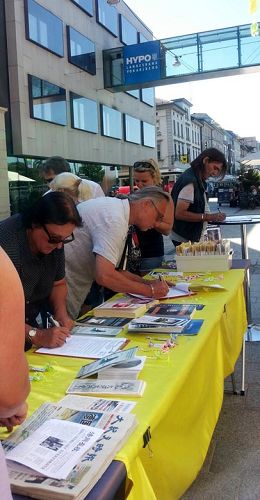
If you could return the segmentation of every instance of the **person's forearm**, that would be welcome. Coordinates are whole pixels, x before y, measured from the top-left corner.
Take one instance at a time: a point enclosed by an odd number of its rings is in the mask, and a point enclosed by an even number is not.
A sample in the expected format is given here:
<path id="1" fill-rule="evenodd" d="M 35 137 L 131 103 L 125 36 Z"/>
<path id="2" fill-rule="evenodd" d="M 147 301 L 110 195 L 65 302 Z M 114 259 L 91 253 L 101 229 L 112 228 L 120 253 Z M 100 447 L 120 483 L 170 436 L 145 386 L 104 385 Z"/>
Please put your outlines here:
<path id="1" fill-rule="evenodd" d="M 66 302 L 67 296 L 67 286 L 65 280 L 64 281 L 64 282 L 54 285 L 52 289 L 51 293 L 49 297 L 49 301 L 53 309 L 54 315 L 62 315 L 67 314 Z"/>
<path id="2" fill-rule="evenodd" d="M 137 275 L 125 270 L 119 270 L 119 272 L 125 276 L 127 278 L 133 281 L 135 281 L 141 283 L 145 283 L 145 281 L 141 276 Z"/>
<path id="3" fill-rule="evenodd" d="M 96 277 L 97 282 L 101 285 L 111 289 L 116 292 L 129 293 L 141 294 L 149 297 L 153 297 L 153 291 L 150 283 L 145 283 L 143 279 L 138 276 L 134 275 L 134 278 L 132 278 L 132 274 L 127 272 L 121 272 L 115 270 L 113 273 L 105 274 L 100 278 Z M 127 277 L 131 274 L 131 278 Z"/>

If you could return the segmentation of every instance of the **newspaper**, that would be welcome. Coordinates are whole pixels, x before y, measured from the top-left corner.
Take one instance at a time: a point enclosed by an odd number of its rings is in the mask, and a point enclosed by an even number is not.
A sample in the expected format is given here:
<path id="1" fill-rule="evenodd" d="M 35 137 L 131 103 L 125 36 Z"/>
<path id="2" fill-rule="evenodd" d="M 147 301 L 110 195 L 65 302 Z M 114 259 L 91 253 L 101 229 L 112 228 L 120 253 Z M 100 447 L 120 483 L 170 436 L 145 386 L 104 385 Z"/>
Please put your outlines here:
<path id="1" fill-rule="evenodd" d="M 6 453 L 6 459 L 20 463 L 46 476 L 56 479 L 66 479 L 68 475 L 80 459 L 84 452 L 88 450 L 102 434 L 103 430 L 64 420 L 50 419 L 45 422 L 27 438 Z"/>
<path id="2" fill-rule="evenodd" d="M 59 401 L 59 405 L 76 410 L 92 410 L 101 412 L 112 413 L 128 413 L 135 407 L 136 403 L 132 401 L 111 399 L 103 398 L 98 398 L 86 396 L 68 395 Z"/>
<path id="3" fill-rule="evenodd" d="M 5 453 L 14 448 L 21 442 L 28 437 L 45 422 L 50 419 L 55 419 L 71 421 L 98 428 L 104 431 L 102 435 L 88 451 L 82 455 L 78 463 L 69 474 L 67 479 L 58 480 L 47 477 L 42 477 L 37 473 L 32 472 L 28 473 L 17 471 L 11 466 L 13 462 L 8 461 L 9 478 L 10 478 L 12 492 L 33 496 L 35 498 L 52 500 L 83 500 L 107 468 L 132 431 L 136 426 L 136 420 L 134 415 L 130 414 L 119 414 L 88 411 L 79 411 L 63 407 L 58 404 L 45 403 L 13 433 L 5 440 L 2 443 Z"/>

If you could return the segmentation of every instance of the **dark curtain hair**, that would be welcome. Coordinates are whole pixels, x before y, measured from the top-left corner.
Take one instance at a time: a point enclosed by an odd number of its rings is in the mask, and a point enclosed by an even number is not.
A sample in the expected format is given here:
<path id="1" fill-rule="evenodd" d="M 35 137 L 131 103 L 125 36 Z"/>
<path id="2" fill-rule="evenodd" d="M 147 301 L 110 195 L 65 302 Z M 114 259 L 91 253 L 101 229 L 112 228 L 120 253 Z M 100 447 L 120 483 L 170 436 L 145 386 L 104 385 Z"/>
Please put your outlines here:
<path id="1" fill-rule="evenodd" d="M 215 148 L 209 148 L 205 150 L 189 164 L 191 165 L 197 175 L 202 171 L 203 173 L 204 168 L 203 159 L 207 157 L 209 160 L 209 162 L 213 162 L 213 161 L 217 162 L 222 163 L 221 177 L 222 179 L 225 175 L 227 170 L 227 164 L 226 159 L 223 153 L 217 149 Z"/>
<path id="2" fill-rule="evenodd" d="M 53 156 L 44 161 L 40 167 L 40 174 L 47 173 L 52 169 L 56 176 L 57 175 L 64 172 L 70 172 L 70 166 L 68 161 L 62 157 L 60 156 Z"/>
<path id="3" fill-rule="evenodd" d="M 46 224 L 51 224 L 64 225 L 68 223 L 74 224 L 77 228 L 82 225 L 82 220 L 72 199 L 70 196 L 63 192 L 50 192 L 40 198 L 27 210 L 22 214 L 25 227 L 30 228 L 34 225 L 39 226 Z"/>

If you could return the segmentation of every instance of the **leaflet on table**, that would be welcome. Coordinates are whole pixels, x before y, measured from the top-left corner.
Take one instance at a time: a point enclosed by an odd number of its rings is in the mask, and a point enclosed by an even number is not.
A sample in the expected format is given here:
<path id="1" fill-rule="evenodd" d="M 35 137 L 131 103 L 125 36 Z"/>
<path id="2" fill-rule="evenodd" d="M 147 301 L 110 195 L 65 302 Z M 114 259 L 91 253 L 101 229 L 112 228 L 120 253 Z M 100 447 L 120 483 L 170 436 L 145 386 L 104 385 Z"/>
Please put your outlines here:
<path id="1" fill-rule="evenodd" d="M 83 499 L 89 492 L 110 464 L 113 459 L 137 424 L 135 416 L 129 413 L 123 413 L 119 414 L 90 411 L 80 411 L 63 407 L 58 404 L 45 403 L 35 412 L 14 432 L 5 440 L 2 443 L 5 453 L 14 448 L 47 420 L 52 419 L 59 419 L 59 423 L 64 420 L 71 421 L 86 425 L 90 425 L 92 429 L 97 428 L 104 431 L 100 438 L 94 444 L 90 449 L 81 456 L 77 464 L 69 474 L 66 480 L 55 480 L 48 477 L 39 477 L 39 473 L 28 469 L 27 472 L 17 472 L 14 468 L 14 462 L 8 460 L 8 469 L 11 485 L 13 492 L 32 496 L 35 498 L 46 498 L 54 500 L 68 500 Z"/>
<path id="2" fill-rule="evenodd" d="M 86 315 L 84 315 L 75 322 L 76 325 L 83 326 L 87 326 L 107 328 L 118 328 L 122 329 L 130 320 L 129 318 L 117 317 L 98 317 Z"/>
<path id="3" fill-rule="evenodd" d="M 79 325 L 72 328 L 71 333 L 73 335 L 82 335 L 110 337 L 114 337 L 118 335 L 118 334 L 122 332 L 122 328 L 112 328 L 96 326 L 89 326 Z"/>
<path id="4" fill-rule="evenodd" d="M 117 364 L 98 372 L 98 380 L 104 379 L 108 379 L 113 380 L 111 379 L 130 380 L 137 379 L 140 373 L 144 366 L 146 360 L 146 356 L 135 356 L 133 359 L 127 362 L 124 362 Z"/>
<path id="5" fill-rule="evenodd" d="M 237 215 L 239 216 L 227 216 L 224 222 L 227 223 L 234 223 L 234 222 L 243 224 L 243 223 L 252 221 L 252 217 L 248 216 L 241 216 Z"/>
<path id="6" fill-rule="evenodd" d="M 86 378 L 91 376 L 102 370 L 118 363 L 129 361 L 134 357 L 137 350 L 137 346 L 123 351 L 118 351 L 86 365 L 82 366 L 75 378 Z"/>
<path id="7" fill-rule="evenodd" d="M 132 333 L 136 331 L 144 332 L 165 333 L 177 333 L 181 332 L 190 320 L 186 318 L 177 318 L 166 316 L 157 316 L 145 315 L 139 318 L 134 319 L 129 323 L 128 330 L 129 333 Z"/>
<path id="8" fill-rule="evenodd" d="M 77 379 L 72 382 L 66 392 L 68 394 L 109 394 L 124 395 L 132 397 L 137 396 L 142 396 L 146 385 L 145 381 L 139 380 L 111 380 L 107 379 L 99 381 L 100 380 L 89 380 L 83 379 L 79 380 Z"/>
<path id="9" fill-rule="evenodd" d="M 72 395 L 67 395 L 57 403 L 62 406 L 75 410 L 90 410 L 109 413 L 129 413 L 135 407 L 136 403 L 131 401 L 121 400 L 102 398 L 98 398 L 86 396 Z"/>
<path id="10" fill-rule="evenodd" d="M 90 358 L 94 358 L 99 359 L 108 355 L 120 349 L 124 346 L 129 342 L 126 338 L 110 339 L 103 337 L 98 338 L 92 337 L 88 337 L 73 335 L 67 341 L 62 347 L 49 349 L 50 348 L 40 348 L 36 350 L 36 353 L 52 355 L 56 355 L 73 357 Z"/>
<path id="11" fill-rule="evenodd" d="M 55 419 L 50 419 L 44 423 L 28 437 L 26 438 L 14 448 L 6 453 L 6 459 L 17 462 L 46 476 L 56 479 L 66 479 L 73 468 L 79 461 L 81 456 L 98 440 L 103 433 L 103 430 L 84 425 L 78 423 Z"/>

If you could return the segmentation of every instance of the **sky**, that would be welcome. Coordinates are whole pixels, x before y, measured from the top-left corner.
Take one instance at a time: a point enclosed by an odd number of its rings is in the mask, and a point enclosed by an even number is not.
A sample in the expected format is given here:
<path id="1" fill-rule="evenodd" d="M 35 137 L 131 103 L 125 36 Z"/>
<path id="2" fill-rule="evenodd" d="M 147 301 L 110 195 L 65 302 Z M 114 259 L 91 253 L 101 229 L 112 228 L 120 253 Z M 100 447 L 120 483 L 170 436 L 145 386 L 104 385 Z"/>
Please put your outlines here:
<path id="1" fill-rule="evenodd" d="M 157 98 L 174 99 L 183 97 L 190 101 L 193 105 L 191 109 L 192 113 L 200 112 L 206 113 L 225 129 L 231 130 L 241 137 L 255 136 L 260 142 L 260 72 L 243 75 L 170 85 L 155 88 Z M 249 8 L 250 0 L 123 0 L 153 32 L 155 38 L 159 39 L 245 24 L 250 24 L 254 20 L 260 22 L 260 0 L 256 0 L 257 4 L 256 14 L 252 15 Z"/>

